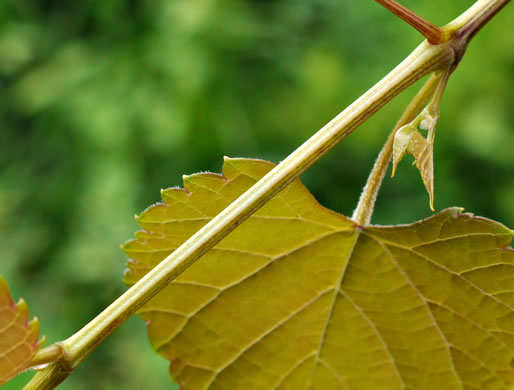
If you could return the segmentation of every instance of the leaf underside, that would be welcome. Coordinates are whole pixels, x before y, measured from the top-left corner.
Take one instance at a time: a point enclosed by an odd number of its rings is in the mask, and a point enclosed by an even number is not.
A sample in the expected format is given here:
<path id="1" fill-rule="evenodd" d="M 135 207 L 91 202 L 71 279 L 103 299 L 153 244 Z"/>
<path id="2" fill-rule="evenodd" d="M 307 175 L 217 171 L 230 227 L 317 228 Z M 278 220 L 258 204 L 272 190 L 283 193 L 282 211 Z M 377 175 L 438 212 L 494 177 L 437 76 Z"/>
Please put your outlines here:
<path id="1" fill-rule="evenodd" d="M 150 341 L 157 352 L 170 361 L 170 372 L 182 389 L 305 389 L 379 389 L 383 390 L 410 389 L 505 389 L 514 382 L 514 252 L 509 247 L 513 232 L 497 222 L 467 214 L 456 208 L 447 209 L 425 220 L 409 225 L 360 227 L 347 218 L 321 206 L 297 179 L 188 269 L 143 307 L 138 314 L 146 322 Z M 150 207 L 137 218 L 143 230 L 122 247 L 129 258 L 124 282 L 133 284 L 275 166 L 260 160 L 226 159 L 222 175 L 205 173 L 184 177 L 185 189 L 169 189 L 162 192 L 163 203 Z"/>
<path id="2" fill-rule="evenodd" d="M 26 303 L 22 300 L 15 304 L 7 285 L 4 279 L 0 277 L 0 385 L 8 381 L 28 367 L 32 359 L 40 347 L 42 343 L 38 341 L 39 337 L 39 323 L 37 319 L 30 321 L 28 319 L 29 312 Z"/>

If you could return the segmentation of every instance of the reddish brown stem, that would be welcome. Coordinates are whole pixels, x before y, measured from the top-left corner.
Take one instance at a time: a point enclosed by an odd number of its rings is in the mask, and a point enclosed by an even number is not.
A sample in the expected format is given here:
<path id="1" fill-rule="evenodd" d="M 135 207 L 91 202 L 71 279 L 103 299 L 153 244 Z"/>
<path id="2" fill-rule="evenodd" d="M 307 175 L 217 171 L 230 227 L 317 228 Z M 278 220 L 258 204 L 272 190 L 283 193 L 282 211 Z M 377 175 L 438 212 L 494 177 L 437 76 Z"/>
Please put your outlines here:
<path id="1" fill-rule="evenodd" d="M 438 44 L 444 41 L 443 31 L 438 27 L 429 22 L 400 4 L 393 0 L 374 0 L 409 24 L 417 30 L 427 39 L 430 44 Z"/>

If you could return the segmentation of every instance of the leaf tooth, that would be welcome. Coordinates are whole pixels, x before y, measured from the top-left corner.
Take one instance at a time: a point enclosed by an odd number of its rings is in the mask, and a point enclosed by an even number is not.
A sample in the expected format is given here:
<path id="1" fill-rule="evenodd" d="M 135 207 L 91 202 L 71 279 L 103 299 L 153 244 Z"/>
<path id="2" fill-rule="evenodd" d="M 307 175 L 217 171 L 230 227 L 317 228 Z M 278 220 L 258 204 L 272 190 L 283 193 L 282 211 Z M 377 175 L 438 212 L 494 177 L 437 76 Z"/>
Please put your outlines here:
<path id="1" fill-rule="evenodd" d="M 241 174 L 254 178 L 255 180 L 259 180 L 277 165 L 273 163 L 268 161 L 258 159 L 240 158 L 231 158 L 225 157 L 225 162 L 222 169 L 223 175 L 227 180 L 231 180 Z"/>
<path id="2" fill-rule="evenodd" d="M 183 176 L 184 184 L 185 189 L 191 192 L 195 191 L 199 188 L 205 188 L 212 191 L 217 192 L 224 186 L 225 186 L 228 180 L 223 176 L 215 173 L 207 172 L 202 172 L 194 174 Z"/>
<path id="3" fill-rule="evenodd" d="M 166 203 L 158 202 L 147 208 L 140 214 L 136 216 L 136 220 L 140 225 L 144 223 L 153 222 L 162 222 L 168 219 L 166 212 L 169 207 Z"/>
<path id="4" fill-rule="evenodd" d="M 39 319 L 35 316 L 32 320 L 28 321 L 27 326 L 28 332 L 30 336 L 32 345 L 37 348 L 39 348 L 43 345 L 46 340 L 45 336 L 40 339 L 38 339 L 40 328 L 40 324 Z"/>
<path id="5" fill-rule="evenodd" d="M 136 231 L 135 236 L 137 240 L 147 240 L 151 238 L 160 237 L 158 238 L 162 237 L 162 235 L 158 233 L 149 231 L 150 230 L 138 230 L 140 231 Z"/>
<path id="6" fill-rule="evenodd" d="M 191 193 L 195 191 L 197 187 L 191 179 L 193 175 L 187 175 L 183 174 L 182 177 L 184 188 L 184 190 L 189 191 L 187 192 Z"/>
<path id="7" fill-rule="evenodd" d="M 161 191 L 161 198 L 164 203 L 169 204 L 173 204 L 177 202 L 186 202 L 190 193 L 185 189 L 180 188 L 176 187 L 173 187 L 162 190 Z"/>
<path id="8" fill-rule="evenodd" d="M 25 300 L 22 298 L 20 298 L 16 304 L 16 307 L 19 313 L 24 316 L 28 318 L 28 307 Z"/>
<path id="9" fill-rule="evenodd" d="M 228 180 L 231 180 L 240 174 L 240 170 L 237 167 L 237 165 L 235 161 L 236 159 L 228 157 L 229 156 L 224 156 L 224 163 L 222 167 L 222 173 L 224 177 Z"/>
<path id="10" fill-rule="evenodd" d="M 127 253 L 131 251 L 131 248 L 137 240 L 135 239 L 130 239 L 121 244 L 120 245 L 120 249 L 125 253 Z"/>

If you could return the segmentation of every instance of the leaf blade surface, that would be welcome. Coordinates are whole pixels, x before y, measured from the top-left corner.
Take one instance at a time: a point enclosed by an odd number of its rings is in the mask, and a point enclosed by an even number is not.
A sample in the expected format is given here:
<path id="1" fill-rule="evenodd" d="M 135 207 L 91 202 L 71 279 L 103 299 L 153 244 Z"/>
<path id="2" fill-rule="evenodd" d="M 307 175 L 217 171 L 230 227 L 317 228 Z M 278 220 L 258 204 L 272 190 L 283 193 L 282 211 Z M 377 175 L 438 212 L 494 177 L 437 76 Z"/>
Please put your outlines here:
<path id="1" fill-rule="evenodd" d="M 159 354 L 170 360 L 172 377 L 186 389 L 433 389 L 503 388 L 513 381 L 514 338 L 513 291 L 514 260 L 511 248 L 512 232 L 496 222 L 462 213 L 460 209 L 447 209 L 426 220 L 414 224 L 391 227 L 355 225 L 350 219 L 321 207 L 297 179 L 216 246 L 143 307 L 139 314 L 147 322 L 150 341 Z M 259 160 L 227 159 L 221 175 L 201 174 L 184 177 L 185 189 L 168 189 L 162 195 L 164 203 L 150 207 L 137 218 L 143 230 L 122 247 L 130 259 L 124 281 L 130 286 L 271 169 L 274 165 Z M 504 276 L 500 288 L 492 279 L 500 273 Z"/>

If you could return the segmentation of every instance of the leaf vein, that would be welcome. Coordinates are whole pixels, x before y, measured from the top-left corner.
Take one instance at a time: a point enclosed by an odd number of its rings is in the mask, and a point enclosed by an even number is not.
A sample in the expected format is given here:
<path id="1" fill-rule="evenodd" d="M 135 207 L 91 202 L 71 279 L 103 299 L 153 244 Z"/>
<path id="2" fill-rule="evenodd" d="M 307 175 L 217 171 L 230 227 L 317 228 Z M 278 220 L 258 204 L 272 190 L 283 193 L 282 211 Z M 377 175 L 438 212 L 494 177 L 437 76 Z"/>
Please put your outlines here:
<path id="1" fill-rule="evenodd" d="M 370 318 L 360 306 L 340 287 L 339 291 L 357 310 L 364 319 L 370 326 L 374 331 L 376 335 L 382 344 L 386 353 L 389 357 L 400 382 L 401 382 L 402 388 L 406 389 L 407 386 L 397 366 L 396 361 L 382 335 L 376 326 L 371 320 Z"/>
<path id="2" fill-rule="evenodd" d="M 372 239 L 380 245 L 391 260 L 392 262 L 421 300 L 424 304 L 436 330 L 439 334 L 442 340 L 445 344 L 452 370 L 460 386 L 461 390 L 463 390 L 463 384 L 461 379 L 457 372 L 454 360 L 451 352 L 449 343 L 446 337 L 442 331 L 425 297 L 406 273 L 396 260 L 395 258 L 386 245 L 371 235 L 367 235 Z"/>
<path id="3" fill-rule="evenodd" d="M 314 376 L 316 369 L 316 364 L 319 360 L 322 348 L 325 341 L 326 334 L 329 324 L 331 318 L 334 310 L 337 299 L 338 291 L 343 281 L 346 271 L 347 267 L 352 255 L 357 242 L 360 235 L 360 231 L 355 231 L 353 241 L 350 246 L 336 283 L 336 287 L 334 291 L 334 296 L 330 307 L 327 316 L 324 327 L 320 335 L 318 347 L 315 358 L 315 362 L 311 374 L 310 379 L 306 387 L 307 390 L 311 387 Z"/>
<path id="4" fill-rule="evenodd" d="M 267 330 L 257 338 L 247 345 L 240 350 L 232 359 L 223 366 L 216 370 L 216 374 L 212 381 L 210 382 L 209 386 L 216 380 L 217 375 L 232 365 L 246 352 L 266 337 L 271 334 L 277 330 L 294 317 L 302 312 L 327 293 L 334 289 L 332 287 L 319 293 L 310 300 L 296 310 L 290 313 L 285 317 L 279 321 L 273 326 Z"/>
<path id="5" fill-rule="evenodd" d="M 325 366 L 333 375 L 338 381 L 338 382 L 342 384 L 345 389 L 350 390 L 349 386 L 348 386 L 344 380 L 334 368 L 334 367 L 323 359 L 318 359 L 319 363 Z"/>

